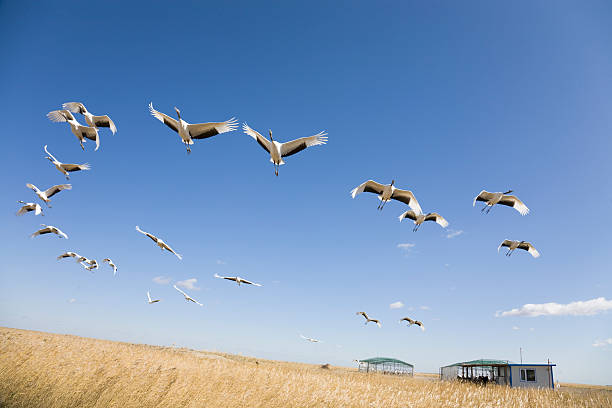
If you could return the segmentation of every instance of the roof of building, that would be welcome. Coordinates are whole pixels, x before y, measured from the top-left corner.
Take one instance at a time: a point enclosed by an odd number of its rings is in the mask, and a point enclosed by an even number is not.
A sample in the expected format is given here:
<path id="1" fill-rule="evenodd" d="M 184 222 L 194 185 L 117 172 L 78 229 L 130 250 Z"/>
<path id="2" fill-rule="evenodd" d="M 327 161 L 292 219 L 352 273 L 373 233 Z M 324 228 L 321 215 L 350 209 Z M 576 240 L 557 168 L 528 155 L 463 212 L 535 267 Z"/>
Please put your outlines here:
<path id="1" fill-rule="evenodd" d="M 445 366 L 445 367 L 460 366 L 486 366 L 505 365 L 509 365 L 511 361 L 507 360 L 503 360 L 483 359 L 461 362 L 456 363 Z"/>
<path id="2" fill-rule="evenodd" d="M 369 359 L 359 360 L 360 364 L 361 362 L 365 363 L 374 364 L 395 363 L 402 364 L 412 367 L 414 367 L 413 365 L 397 359 L 384 357 L 375 357 Z"/>

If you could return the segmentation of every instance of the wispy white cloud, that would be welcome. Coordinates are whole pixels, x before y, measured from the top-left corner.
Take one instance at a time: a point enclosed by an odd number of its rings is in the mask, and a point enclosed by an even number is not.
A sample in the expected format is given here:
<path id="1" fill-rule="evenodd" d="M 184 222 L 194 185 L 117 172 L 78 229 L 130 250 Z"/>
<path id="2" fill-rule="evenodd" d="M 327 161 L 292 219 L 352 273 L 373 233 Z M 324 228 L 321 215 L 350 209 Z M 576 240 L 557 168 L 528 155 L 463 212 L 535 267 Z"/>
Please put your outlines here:
<path id="1" fill-rule="evenodd" d="M 70 302 L 71 304 L 76 302 L 76 299 L 74 298 L 72 298 L 68 300 L 69 304 Z"/>
<path id="2" fill-rule="evenodd" d="M 226 262 L 220 259 L 217 259 L 216 262 L 217 265 L 226 265 Z"/>
<path id="3" fill-rule="evenodd" d="M 157 276 L 152 279 L 154 283 L 161 284 L 159 285 L 164 285 L 170 283 L 171 279 L 170 277 L 161 276 Z"/>
<path id="4" fill-rule="evenodd" d="M 533 331 L 531 332 L 535 331 L 535 328 L 530 328 L 529 331 Z"/>
<path id="5" fill-rule="evenodd" d="M 464 233 L 464 231 L 462 230 L 458 230 L 448 229 L 447 231 L 446 238 L 451 239 L 456 237 Z"/>
<path id="6" fill-rule="evenodd" d="M 424 305 L 419 307 L 421 310 L 428 311 L 432 309 L 428 306 L 427 306 Z"/>
<path id="7" fill-rule="evenodd" d="M 595 340 L 595 341 L 592 345 L 595 347 L 604 347 L 610 345 L 612 345 L 612 337 L 610 338 L 609 338 L 601 340 Z"/>
<path id="8" fill-rule="evenodd" d="M 521 329 L 517 326 L 514 326 L 513 325 L 512 330 L 518 330 Z"/>
<path id="9" fill-rule="evenodd" d="M 416 244 L 412 243 L 399 243 L 401 244 L 397 244 L 397 248 L 399 248 L 406 251 L 410 251 L 411 249 L 415 247 Z"/>
<path id="10" fill-rule="evenodd" d="M 400 301 L 399 301 L 392 303 L 389 305 L 390 309 L 398 309 L 404 307 L 404 303 Z"/>
<path id="11" fill-rule="evenodd" d="M 196 286 L 197 280 L 196 278 L 192 278 L 176 282 L 176 285 L 185 289 L 192 290 L 199 290 L 200 288 Z"/>
<path id="12" fill-rule="evenodd" d="M 562 316 L 566 315 L 577 316 L 586 316 L 595 315 L 603 312 L 612 309 L 612 300 L 607 300 L 603 297 L 600 297 L 585 301 L 577 301 L 566 304 L 553 303 L 555 302 L 540 304 L 526 304 L 521 307 L 506 311 L 500 311 L 496 312 L 496 317 L 517 316 L 526 316 L 530 317 L 545 316 Z"/>

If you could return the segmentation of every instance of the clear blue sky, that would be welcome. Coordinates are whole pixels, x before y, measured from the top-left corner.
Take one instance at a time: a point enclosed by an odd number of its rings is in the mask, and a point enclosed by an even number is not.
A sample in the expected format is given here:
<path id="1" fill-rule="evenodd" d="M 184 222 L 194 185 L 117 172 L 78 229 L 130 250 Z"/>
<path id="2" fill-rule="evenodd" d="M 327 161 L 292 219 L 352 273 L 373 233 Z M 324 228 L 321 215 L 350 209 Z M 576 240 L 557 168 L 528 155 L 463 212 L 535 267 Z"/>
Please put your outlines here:
<path id="1" fill-rule="evenodd" d="M 531 303 L 567 303 L 612 296 L 611 256 L 612 38 L 612 5 L 607 1 L 465 2 L 217 2 L 213 3 L 39 2 L 0 2 L 0 78 L 3 146 L 1 215 L 3 259 L 0 271 L 0 325 L 128 341 L 212 349 L 283 360 L 351 365 L 353 359 L 387 355 L 414 363 L 417 371 L 436 372 L 441 365 L 481 357 L 517 360 L 522 346 L 526 362 L 557 362 L 557 380 L 611 384 L 612 346 L 594 347 L 593 342 L 612 338 L 612 314 L 606 311 L 590 316 L 495 317 L 495 313 Z M 281 142 L 327 130 L 330 142 L 289 157 L 276 178 L 266 153 L 241 130 L 197 142 L 188 157 L 178 136 L 148 114 L 148 102 L 170 115 L 176 105 L 188 122 L 222 121 L 233 116 L 264 133 L 270 128 Z M 352 200 L 348 191 L 369 178 L 413 190 L 425 211 L 439 211 L 460 234 L 452 238 L 435 223 L 413 233 L 411 224 L 396 221 L 405 206 L 395 201 L 376 212 L 378 200 L 369 193 Z M 69 101 L 83 101 L 92 113 L 111 115 L 119 130 L 115 136 L 103 128 L 101 149 L 94 153 L 91 141 L 83 153 L 67 125 L 50 123 L 44 115 Z M 18 200 L 36 200 L 26 181 L 45 188 L 65 181 L 44 157 L 43 144 L 63 162 L 90 162 L 93 170 L 72 176 L 73 189 L 56 195 L 45 217 L 15 217 Z M 471 203 L 479 190 L 502 191 L 511 188 L 532 210 L 525 218 L 510 208 L 496 208 L 485 217 Z M 116 278 L 106 264 L 92 275 L 71 262 L 54 260 L 65 249 L 99 259 L 110 256 L 120 268 Z M 188 291 L 206 307 L 186 304 L 173 288 L 152 282 L 159 275 L 176 281 L 195 278 L 200 289 Z M 531 241 L 543 255 L 538 260 L 520 252 L 508 258 L 496 252 L 497 245 L 505 238 Z M 180 262 L 134 230 L 135 224 L 163 238 L 185 257 Z M 52 236 L 28 238 L 41 221 L 58 226 L 71 236 L 67 242 Z M 262 288 L 241 287 L 213 278 L 214 273 L 242 276 L 265 284 Z M 363 310 L 383 321 L 383 329 L 365 325 L 355 312 Z M 425 321 L 427 332 L 397 324 L 404 315 Z M 151 306 L 145 303 L 147 289 L 163 301 Z M 323 344 L 309 344 L 297 334 L 323 339 Z M 406 304 L 403 309 L 389 309 L 396 300 Z"/>

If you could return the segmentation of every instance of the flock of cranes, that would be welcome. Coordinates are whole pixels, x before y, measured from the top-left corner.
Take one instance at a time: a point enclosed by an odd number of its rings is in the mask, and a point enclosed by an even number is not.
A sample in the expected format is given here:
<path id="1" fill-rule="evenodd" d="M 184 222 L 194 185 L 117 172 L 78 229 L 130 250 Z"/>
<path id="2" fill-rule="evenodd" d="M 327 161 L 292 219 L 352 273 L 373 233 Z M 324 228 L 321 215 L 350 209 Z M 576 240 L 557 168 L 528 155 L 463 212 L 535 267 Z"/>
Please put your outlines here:
<path id="1" fill-rule="evenodd" d="M 48 113 L 47 117 L 51 122 L 68 124 L 71 131 L 77 139 L 81 148 L 85 150 L 84 143 L 90 140 L 95 142 L 95 152 L 101 147 L 100 128 L 108 128 L 114 136 L 117 131 L 116 125 L 108 115 L 95 115 L 89 112 L 82 102 L 68 102 L 62 104 L 62 108 Z M 180 110 L 175 107 L 176 119 L 154 109 L 153 104 L 149 103 L 150 114 L 163 123 L 179 135 L 189 154 L 194 141 L 233 131 L 239 127 L 235 117 L 223 122 L 217 122 L 190 124 L 182 119 Z M 274 165 L 275 173 L 278 177 L 278 167 L 284 163 L 283 158 L 295 154 L 308 147 L 327 143 L 326 132 L 321 132 L 313 136 L 298 139 L 284 143 L 273 140 L 271 129 L 269 133 L 269 141 L 256 131 L 244 124 L 243 129 L 246 134 L 254 138 L 270 155 L 270 160 Z M 91 170 L 89 163 L 78 164 L 62 163 L 44 145 L 46 157 L 68 181 L 72 172 Z M 26 184 L 47 207 L 51 208 L 51 197 L 64 190 L 72 190 L 72 184 L 59 184 L 42 191 L 32 183 Z M 91 271 L 100 268 L 97 260 L 88 258 L 72 251 L 68 251 L 56 257 L 58 260 L 72 258 L 86 270 Z M 151 239 L 161 250 L 170 252 L 182 261 L 182 256 L 171 248 L 164 240 L 135 226 L 136 230 Z M 19 200 L 21 206 L 16 215 L 22 215 L 33 211 L 35 215 L 44 215 L 41 204 Z M 54 234 L 61 238 L 68 239 L 68 235 L 56 226 L 41 224 L 42 228 L 31 234 L 32 237 L 48 234 Z M 213 277 L 236 282 L 238 286 L 242 285 L 263 286 L 238 276 L 220 276 L 216 274 Z M 204 306 L 175 285 L 175 289 L 181 293 L 186 301 Z M 118 266 L 109 258 L 104 258 L 103 262 L 113 269 L 113 275 L 117 276 Z M 151 299 L 150 292 L 146 292 L 148 304 L 158 303 L 162 299 Z M 87 124 L 80 124 L 74 114 L 81 114 Z"/>
<path id="2" fill-rule="evenodd" d="M 394 200 L 404 203 L 410 208 L 399 216 L 399 222 L 409 218 L 414 224 L 413 231 L 417 231 L 424 222 L 432 221 L 444 228 L 448 227 L 448 221 L 436 212 L 424 213 L 413 192 L 395 187 L 395 179 L 386 185 L 372 180 L 368 180 L 353 189 L 350 193 L 353 199 L 360 193 L 375 193 L 380 201 L 377 209 L 382 210 L 389 201 Z M 51 111 L 47 115 L 50 121 L 69 124 L 72 133 L 76 136 L 82 149 L 87 139 L 95 142 L 95 152 L 100 148 L 100 128 L 108 128 L 114 136 L 118 130 L 108 115 L 92 115 L 81 102 L 69 102 L 62 105 L 63 109 Z M 148 109 L 152 116 L 177 133 L 189 154 L 194 141 L 208 138 L 221 134 L 234 131 L 238 128 L 238 121 L 234 118 L 221 122 L 191 124 L 182 119 L 180 110 L 175 107 L 177 119 L 156 110 L 151 102 Z M 309 147 L 326 144 L 328 140 L 326 132 L 322 131 L 312 136 L 305 137 L 282 143 L 274 140 L 270 129 L 268 139 L 244 123 L 242 129 L 246 135 L 250 136 L 267 152 L 274 167 L 275 176 L 279 176 L 279 167 L 285 163 L 284 158 L 295 154 Z M 510 191 L 493 193 L 483 190 L 474 198 L 473 207 L 479 201 L 485 204 L 481 212 L 489 213 L 496 204 L 511 207 L 523 215 L 529 214 L 529 208 Z M 44 145 L 45 156 L 66 179 L 70 179 L 70 173 L 92 169 L 89 164 L 69 164 L 60 162 Z M 26 184 L 49 209 L 51 198 L 62 191 L 72 189 L 72 184 L 57 184 L 43 191 L 30 182 Z M 517 248 L 528 252 L 535 258 L 540 257 L 539 253 L 531 243 L 525 241 L 505 240 L 497 248 L 508 247 L 506 255 L 510 256 Z M 56 259 L 74 258 L 85 270 L 92 271 L 99 268 L 98 262 L 68 250 Z M 143 230 L 138 225 L 135 230 L 149 238 L 163 251 L 168 251 L 182 261 L 182 256 L 160 238 Z M 48 234 L 54 234 L 61 238 L 68 239 L 68 235 L 55 226 L 41 224 L 42 228 L 32 233 L 32 237 Z M 40 204 L 31 202 L 19 201 L 22 205 L 16 215 L 22 215 L 33 211 L 35 215 L 44 215 Z M 221 276 L 215 273 L 214 278 L 232 281 L 239 285 L 263 286 L 262 285 L 237 276 Z M 186 300 L 200 306 L 204 305 L 173 284 L 173 286 Z M 380 320 L 370 318 L 364 311 L 355 313 L 364 317 L 366 325 L 371 322 L 382 328 Z M 400 322 L 407 321 L 409 326 L 415 325 L 425 330 L 423 323 L 405 316 Z M 113 271 L 113 275 L 117 276 L 118 266 L 109 258 L 104 258 L 102 263 L 107 263 Z M 147 304 L 159 303 L 162 299 L 153 299 L 147 290 Z M 84 117 L 86 125 L 79 123 L 73 114 L 78 114 Z M 300 334 L 301 338 L 313 343 L 322 342 L 317 339 L 306 337 Z"/>
<path id="3" fill-rule="evenodd" d="M 411 209 L 399 215 L 399 222 L 406 218 L 413 220 L 415 225 L 412 231 L 416 232 L 425 221 L 432 221 L 445 228 L 449 225 L 448 221 L 436 212 L 424 214 L 420 205 L 412 191 L 399 189 L 394 186 L 395 180 L 391 180 L 391 184 L 384 185 L 372 180 L 368 180 L 353 189 L 350 193 L 353 198 L 364 192 L 377 194 L 380 201 L 377 209 L 381 211 L 389 200 L 396 200 L 408 205 Z M 515 196 L 509 195 L 513 191 L 499 192 L 490 192 L 483 190 L 474 198 L 473 207 L 479 201 L 486 203 L 480 212 L 489 213 L 494 205 L 502 205 L 512 207 L 522 215 L 528 214 L 529 210 L 525 204 Z M 530 253 L 534 258 L 538 258 L 540 254 L 531 243 L 524 241 L 506 240 L 499 245 L 498 250 L 502 247 L 509 248 L 505 255 L 509 256 L 517 249 L 521 249 Z M 373 321 L 379 328 L 383 325 L 379 320 L 370 318 L 364 311 L 355 313 L 365 318 L 365 324 Z M 422 322 L 405 316 L 399 322 L 406 321 L 411 325 L 418 325 L 424 332 L 425 328 Z"/>

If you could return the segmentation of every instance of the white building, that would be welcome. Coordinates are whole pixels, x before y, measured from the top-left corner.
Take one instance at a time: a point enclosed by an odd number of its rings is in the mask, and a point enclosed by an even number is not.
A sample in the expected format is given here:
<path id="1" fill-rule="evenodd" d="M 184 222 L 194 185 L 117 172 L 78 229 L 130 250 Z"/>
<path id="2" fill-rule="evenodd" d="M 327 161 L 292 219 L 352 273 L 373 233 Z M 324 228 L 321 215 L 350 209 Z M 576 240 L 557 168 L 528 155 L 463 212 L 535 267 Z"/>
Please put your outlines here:
<path id="1" fill-rule="evenodd" d="M 554 388 L 554 383 L 553 368 L 556 364 L 524 364 L 512 363 L 506 360 L 474 360 L 472 361 L 461 362 L 445 366 L 440 368 L 440 378 L 443 380 L 456 380 L 476 382 L 484 384 L 491 383 L 513 387 L 534 388 Z"/>

